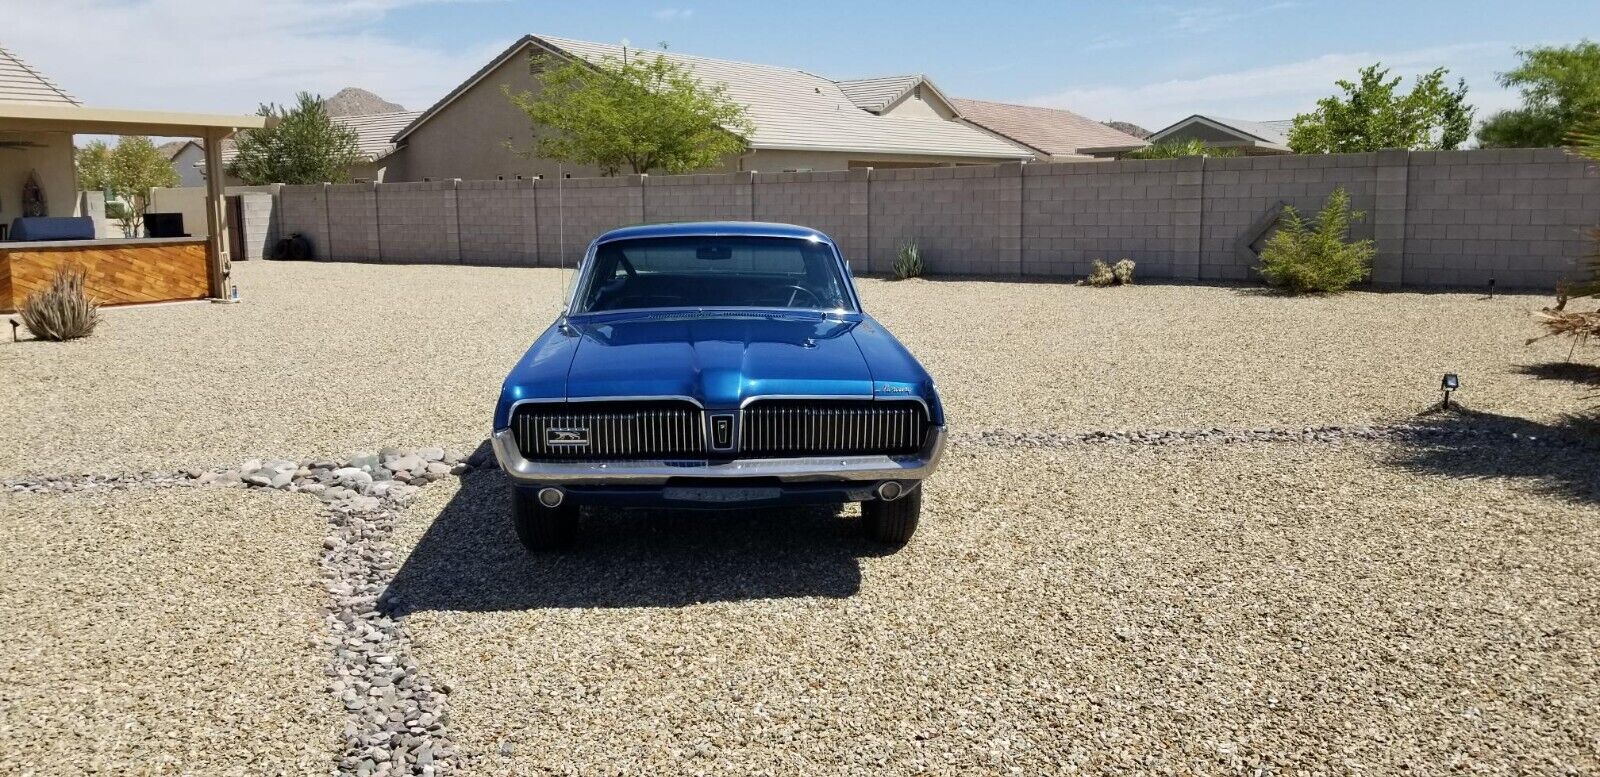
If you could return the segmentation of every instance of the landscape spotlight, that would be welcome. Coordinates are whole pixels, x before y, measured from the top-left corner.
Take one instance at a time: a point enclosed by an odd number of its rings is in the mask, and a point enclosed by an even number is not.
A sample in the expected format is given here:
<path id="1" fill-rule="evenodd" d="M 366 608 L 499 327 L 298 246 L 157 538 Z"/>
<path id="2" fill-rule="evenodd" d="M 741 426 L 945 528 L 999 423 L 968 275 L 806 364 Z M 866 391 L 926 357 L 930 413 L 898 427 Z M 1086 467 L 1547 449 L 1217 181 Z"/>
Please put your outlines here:
<path id="1" fill-rule="evenodd" d="M 19 342 L 18 334 L 19 322 L 15 319 L 10 319 L 9 322 L 12 328 L 13 338 L 14 342 Z"/>
<path id="2" fill-rule="evenodd" d="M 1442 406 L 1447 409 L 1450 407 L 1450 398 L 1453 391 L 1459 389 L 1460 384 L 1458 375 L 1454 373 L 1447 373 L 1443 375 L 1440 387 L 1443 393 L 1443 399 Z"/>

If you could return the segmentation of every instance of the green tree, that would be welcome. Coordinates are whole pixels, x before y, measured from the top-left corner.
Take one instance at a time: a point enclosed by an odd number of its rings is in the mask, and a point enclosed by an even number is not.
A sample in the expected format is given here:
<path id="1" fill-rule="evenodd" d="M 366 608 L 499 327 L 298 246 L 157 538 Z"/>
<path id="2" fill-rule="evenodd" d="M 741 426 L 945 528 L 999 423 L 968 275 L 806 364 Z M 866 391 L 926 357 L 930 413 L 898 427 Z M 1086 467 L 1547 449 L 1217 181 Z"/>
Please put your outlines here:
<path id="1" fill-rule="evenodd" d="M 1444 83 L 1448 70 L 1440 68 L 1418 77 L 1412 91 L 1400 93 L 1401 77 L 1392 77 L 1380 63 L 1361 69 L 1358 82 L 1343 80 L 1336 82 L 1344 94 L 1319 99 L 1316 111 L 1296 116 L 1288 139 L 1294 153 L 1350 153 L 1392 149 L 1455 149 L 1470 136 L 1473 109 L 1466 104 L 1467 86 L 1461 79 L 1453 90 Z"/>
<path id="2" fill-rule="evenodd" d="M 257 113 L 268 118 L 268 127 L 240 131 L 236 139 L 237 154 L 227 168 L 228 173 L 251 185 L 276 183 L 293 184 L 342 183 L 350 181 L 350 167 L 364 161 L 356 133 L 348 127 L 332 122 L 320 97 L 301 91 L 293 108 L 283 108 L 272 104 L 262 105 Z"/>
<path id="3" fill-rule="evenodd" d="M 1123 158 L 1134 159 L 1168 159 L 1197 156 L 1230 157 L 1238 155 L 1238 150 L 1231 148 L 1216 148 L 1208 146 L 1201 140 L 1192 138 L 1185 140 L 1174 140 L 1155 143 L 1127 153 Z"/>
<path id="4" fill-rule="evenodd" d="M 108 203 L 107 212 L 119 222 L 125 236 L 139 235 L 151 188 L 176 186 L 180 178 L 171 163 L 146 136 L 122 136 L 114 147 L 109 147 L 102 141 L 94 141 L 76 152 L 77 176 L 80 189 L 107 192 L 115 201 Z"/>
<path id="5" fill-rule="evenodd" d="M 1486 147 L 1556 147 L 1564 144 L 1568 136 L 1588 118 L 1600 112 L 1600 45 L 1586 40 L 1574 45 L 1562 47 L 1541 47 L 1519 50 L 1520 66 L 1499 75 L 1499 82 L 1504 86 L 1521 90 L 1523 107 L 1498 112 L 1488 117 L 1478 129 L 1479 142 Z"/>
<path id="6" fill-rule="evenodd" d="M 110 187 L 109 171 L 112 149 L 105 141 L 95 140 L 84 146 L 75 150 L 75 164 L 79 191 L 107 191 Z"/>
<path id="7" fill-rule="evenodd" d="M 608 57 L 592 62 L 584 60 L 554 61 L 549 54 L 529 59 L 541 86 L 539 93 L 503 91 L 516 107 L 527 113 L 538 137 L 529 155 L 595 166 L 610 176 L 626 168 L 637 174 L 658 171 L 674 174 L 712 167 L 749 149 L 745 139 L 754 131 L 743 107 L 730 98 L 724 85 L 705 86 L 686 68 L 658 55 L 636 55 L 624 61 Z"/>

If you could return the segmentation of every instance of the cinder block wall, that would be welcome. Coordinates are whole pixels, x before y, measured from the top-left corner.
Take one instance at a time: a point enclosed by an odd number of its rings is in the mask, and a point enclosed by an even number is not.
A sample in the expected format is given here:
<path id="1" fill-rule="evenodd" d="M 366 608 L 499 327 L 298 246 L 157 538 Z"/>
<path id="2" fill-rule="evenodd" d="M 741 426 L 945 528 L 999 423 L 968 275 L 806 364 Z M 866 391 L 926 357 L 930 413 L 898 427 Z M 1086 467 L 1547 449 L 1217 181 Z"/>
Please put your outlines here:
<path id="1" fill-rule="evenodd" d="M 1136 261 L 1143 276 L 1170 278 L 1196 278 L 1201 218 L 1201 158 L 1085 164 L 1029 165 L 1023 169 L 1023 232 L 1022 275 L 1060 278 L 1085 276 L 1095 258 L 1112 262 L 1125 257 Z"/>
<path id="2" fill-rule="evenodd" d="M 888 272 L 900 243 L 917 242 L 932 273 L 1055 279 L 1082 277 L 1093 260 L 1134 259 L 1143 278 L 1227 282 L 1256 280 L 1254 250 L 1285 203 L 1312 217 L 1331 190 L 1343 186 L 1365 218 L 1352 227 L 1352 237 L 1375 240 L 1374 282 L 1388 286 L 1482 286 L 1492 277 L 1501 288 L 1550 289 L 1585 252 L 1584 230 L 1600 224 L 1600 171 L 1558 150 L 1492 150 L 1163 160 L 797 173 L 664 176 L 284 187 L 279 195 L 281 233 L 305 233 L 321 258 L 368 261 L 573 266 L 595 235 L 622 225 L 694 220 L 761 220 L 811 225 L 833 236 L 858 272 Z"/>
<path id="3" fill-rule="evenodd" d="M 1577 161 L 1559 149 L 1412 153 L 1407 192 L 1404 276 L 1397 281 L 1410 285 L 1483 285 L 1492 277 L 1501 285 L 1549 288 L 1571 271 L 1574 259 L 1589 250 L 1584 231 L 1600 225 L 1600 180 L 1594 167 Z"/>
<path id="4" fill-rule="evenodd" d="M 753 176 L 751 188 L 754 220 L 798 224 L 818 229 L 833 238 L 856 271 L 869 272 L 869 247 L 868 170 L 811 173 L 758 173 Z"/>
<path id="5" fill-rule="evenodd" d="M 536 191 L 533 180 L 461 181 L 455 189 L 461 262 L 465 264 L 535 266 L 538 262 Z"/>

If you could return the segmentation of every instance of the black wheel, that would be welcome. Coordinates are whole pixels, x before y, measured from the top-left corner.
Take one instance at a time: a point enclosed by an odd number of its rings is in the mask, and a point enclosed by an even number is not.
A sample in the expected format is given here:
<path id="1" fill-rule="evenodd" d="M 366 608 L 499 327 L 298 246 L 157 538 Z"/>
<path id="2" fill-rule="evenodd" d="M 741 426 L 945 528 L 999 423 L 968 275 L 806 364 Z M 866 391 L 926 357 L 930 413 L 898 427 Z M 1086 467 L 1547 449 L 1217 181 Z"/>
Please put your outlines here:
<path id="1" fill-rule="evenodd" d="M 513 488 L 512 493 L 514 527 L 521 543 L 529 552 L 544 552 L 558 549 L 570 544 L 575 533 L 578 515 L 577 505 L 567 504 L 552 508 L 540 504 L 533 489 Z"/>
<path id="2" fill-rule="evenodd" d="M 869 537 L 876 541 L 897 547 L 905 545 L 910 540 L 918 525 L 922 498 L 922 491 L 920 487 L 894 501 L 878 500 L 863 502 L 861 506 L 864 527 Z"/>

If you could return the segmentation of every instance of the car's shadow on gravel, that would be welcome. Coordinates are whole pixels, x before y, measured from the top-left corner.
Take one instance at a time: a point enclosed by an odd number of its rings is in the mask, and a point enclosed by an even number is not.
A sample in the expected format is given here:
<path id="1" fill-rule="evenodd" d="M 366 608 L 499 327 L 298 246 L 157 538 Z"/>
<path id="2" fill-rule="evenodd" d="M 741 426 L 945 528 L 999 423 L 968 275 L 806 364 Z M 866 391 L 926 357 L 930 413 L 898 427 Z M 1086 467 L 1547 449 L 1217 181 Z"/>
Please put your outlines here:
<path id="1" fill-rule="evenodd" d="M 840 517 L 834 508 L 728 511 L 584 511 L 575 545 L 558 553 L 530 555 L 520 545 L 511 527 L 508 479 L 493 465 L 464 475 L 459 491 L 432 523 L 396 575 L 382 606 L 395 616 L 423 610 L 495 611 L 534 608 L 675 607 L 708 602 L 795 597 L 848 597 L 860 590 L 860 558 L 885 552 L 861 536 L 855 521 Z"/>

